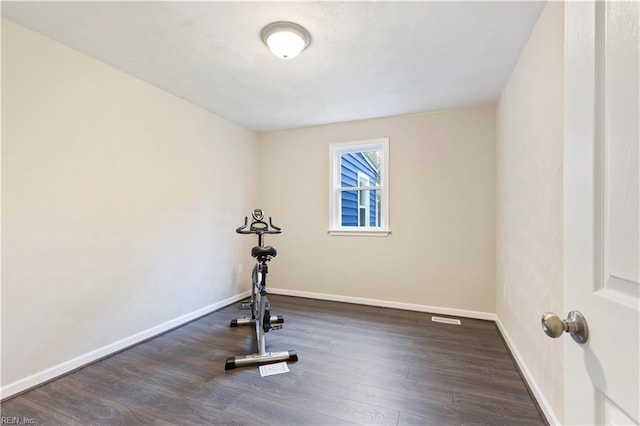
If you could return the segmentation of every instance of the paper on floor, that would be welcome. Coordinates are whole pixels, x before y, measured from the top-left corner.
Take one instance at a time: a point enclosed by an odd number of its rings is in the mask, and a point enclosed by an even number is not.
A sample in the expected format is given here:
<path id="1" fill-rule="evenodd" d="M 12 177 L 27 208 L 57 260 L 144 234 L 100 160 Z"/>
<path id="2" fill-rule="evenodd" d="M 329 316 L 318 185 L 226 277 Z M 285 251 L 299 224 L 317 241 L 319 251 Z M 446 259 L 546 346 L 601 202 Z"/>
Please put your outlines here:
<path id="1" fill-rule="evenodd" d="M 282 362 L 278 363 L 265 365 L 259 367 L 261 377 L 285 373 L 289 372 L 289 368 L 286 362 Z"/>

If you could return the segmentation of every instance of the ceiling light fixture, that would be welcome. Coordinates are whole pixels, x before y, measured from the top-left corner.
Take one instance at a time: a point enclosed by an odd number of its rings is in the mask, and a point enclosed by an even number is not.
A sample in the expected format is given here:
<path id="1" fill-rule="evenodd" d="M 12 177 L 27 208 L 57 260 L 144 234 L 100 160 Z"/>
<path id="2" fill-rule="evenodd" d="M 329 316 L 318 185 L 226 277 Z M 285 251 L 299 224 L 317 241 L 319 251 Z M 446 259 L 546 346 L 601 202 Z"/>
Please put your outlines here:
<path id="1" fill-rule="evenodd" d="M 264 27 L 261 32 L 261 39 L 270 49 L 275 55 L 283 59 L 291 59 L 299 55 L 310 43 L 311 37 L 308 31 L 303 27 L 295 23 L 279 21 L 271 23 Z"/>

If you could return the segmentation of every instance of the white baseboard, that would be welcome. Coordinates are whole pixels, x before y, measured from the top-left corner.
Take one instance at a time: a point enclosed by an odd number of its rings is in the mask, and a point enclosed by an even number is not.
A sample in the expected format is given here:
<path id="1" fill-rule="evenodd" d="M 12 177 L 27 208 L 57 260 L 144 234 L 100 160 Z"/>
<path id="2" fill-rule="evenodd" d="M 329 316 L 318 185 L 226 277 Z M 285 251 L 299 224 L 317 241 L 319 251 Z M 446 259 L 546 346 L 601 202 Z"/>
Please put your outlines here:
<path id="1" fill-rule="evenodd" d="M 500 320 L 496 314 L 496 323 L 500 332 L 508 346 L 520 369 L 524 377 L 524 378 L 541 408 L 548 422 L 552 425 L 561 425 L 561 423 L 558 419 L 549 403 L 541 391 L 526 365 L 518 350 L 516 348 Z"/>
<path id="2" fill-rule="evenodd" d="M 493 313 L 483 312 L 432 306 L 382 300 L 320 293 L 283 289 L 269 288 L 269 293 L 291 296 L 341 302 L 365 305 L 392 308 L 413 311 L 433 313 L 437 314 L 478 319 L 495 321 L 497 316 Z"/>
<path id="3" fill-rule="evenodd" d="M 214 311 L 250 296 L 250 291 L 244 292 L 220 301 L 179 317 L 92 351 L 44 370 L 22 379 L 16 381 L 0 388 L 0 399 L 6 398 L 54 379 L 93 362 L 132 346 L 168 331 Z"/>

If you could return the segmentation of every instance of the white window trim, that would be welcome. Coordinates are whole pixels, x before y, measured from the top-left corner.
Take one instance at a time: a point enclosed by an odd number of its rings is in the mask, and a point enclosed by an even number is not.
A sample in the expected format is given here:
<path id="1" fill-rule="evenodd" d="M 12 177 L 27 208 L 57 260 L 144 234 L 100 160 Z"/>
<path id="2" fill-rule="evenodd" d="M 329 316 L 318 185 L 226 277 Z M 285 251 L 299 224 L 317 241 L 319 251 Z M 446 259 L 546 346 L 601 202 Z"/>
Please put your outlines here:
<path id="1" fill-rule="evenodd" d="M 357 191 L 358 225 L 359 227 L 363 227 L 360 224 L 360 209 L 364 207 L 365 212 L 364 218 L 366 224 L 370 218 L 370 193 L 367 193 L 368 197 L 365 198 L 364 202 L 364 206 L 360 203 L 362 202 L 363 191 Z M 370 181 L 368 175 L 358 170 L 357 175 L 358 187 L 369 187 Z"/>
<path id="2" fill-rule="evenodd" d="M 375 139 L 332 144 L 329 146 L 331 163 L 330 186 L 330 210 L 329 214 L 330 222 L 328 234 L 338 236 L 354 235 L 361 236 L 388 236 L 391 232 L 389 225 L 390 212 L 389 193 L 389 138 L 379 138 Z M 345 227 L 340 224 L 341 199 L 340 180 L 340 159 L 342 154 L 354 152 L 370 151 L 382 149 L 382 157 L 380 167 L 382 176 L 379 186 L 358 187 L 350 188 L 350 190 L 379 190 L 382 219 L 377 227 L 368 226 L 358 227 Z"/>

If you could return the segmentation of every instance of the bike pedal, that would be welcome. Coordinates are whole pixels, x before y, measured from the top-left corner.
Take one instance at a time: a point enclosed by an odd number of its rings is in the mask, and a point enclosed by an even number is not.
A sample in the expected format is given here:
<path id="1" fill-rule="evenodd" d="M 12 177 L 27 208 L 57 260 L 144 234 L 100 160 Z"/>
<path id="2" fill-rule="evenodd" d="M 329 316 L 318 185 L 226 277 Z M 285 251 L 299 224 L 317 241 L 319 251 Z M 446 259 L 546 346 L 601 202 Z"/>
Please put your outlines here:
<path id="1" fill-rule="evenodd" d="M 273 315 L 275 316 L 271 316 L 270 319 L 271 324 L 285 323 L 284 322 L 284 318 L 280 315 Z"/>

